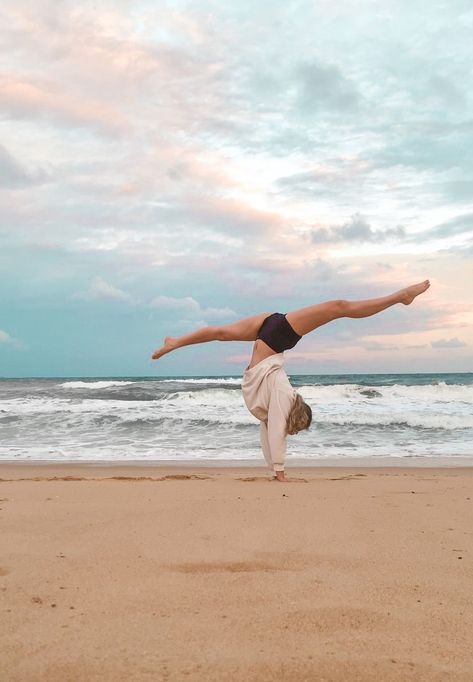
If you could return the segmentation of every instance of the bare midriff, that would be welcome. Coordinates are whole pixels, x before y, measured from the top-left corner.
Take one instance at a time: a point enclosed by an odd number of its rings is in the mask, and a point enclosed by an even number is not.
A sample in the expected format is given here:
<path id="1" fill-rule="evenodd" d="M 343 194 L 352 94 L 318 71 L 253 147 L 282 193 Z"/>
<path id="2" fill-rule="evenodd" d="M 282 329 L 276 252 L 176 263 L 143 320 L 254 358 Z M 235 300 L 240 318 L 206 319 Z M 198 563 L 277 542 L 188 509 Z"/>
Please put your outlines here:
<path id="1" fill-rule="evenodd" d="M 249 364 L 246 369 L 250 369 L 261 361 L 270 356 L 277 353 L 261 339 L 257 339 L 254 344 L 252 356 Z"/>

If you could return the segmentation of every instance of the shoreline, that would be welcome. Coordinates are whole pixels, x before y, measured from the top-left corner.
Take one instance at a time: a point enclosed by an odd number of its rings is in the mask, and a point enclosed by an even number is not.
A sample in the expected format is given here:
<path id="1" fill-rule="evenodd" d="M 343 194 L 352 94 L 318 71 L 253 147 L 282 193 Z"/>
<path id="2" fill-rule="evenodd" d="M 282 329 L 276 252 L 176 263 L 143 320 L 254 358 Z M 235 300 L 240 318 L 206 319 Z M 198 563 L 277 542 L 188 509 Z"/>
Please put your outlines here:
<path id="1" fill-rule="evenodd" d="M 148 481 L 159 482 L 167 479 L 182 480 L 190 479 L 219 480 L 224 484 L 231 480 L 255 480 L 272 482 L 268 468 L 259 464 L 250 466 L 242 465 L 221 466 L 214 463 L 209 466 L 191 464 L 186 465 L 181 462 L 165 463 L 143 463 L 119 462 L 113 463 L 93 462 L 83 463 L 71 462 L 67 463 L 43 462 L 36 463 L 26 462 L 2 463 L 0 465 L 0 484 L 18 481 L 88 481 L 107 480 Z M 362 465 L 325 464 L 316 466 L 294 466 L 286 467 L 287 476 L 300 476 L 309 481 L 322 480 L 332 475 L 352 477 L 359 476 L 409 476 L 413 475 L 438 476 L 473 476 L 473 464 L 417 466 L 413 464 L 407 466 L 366 464 Z"/>
<path id="2" fill-rule="evenodd" d="M 175 472 L 210 470 L 216 473 L 256 471 L 269 475 L 269 471 L 264 463 L 260 460 L 181 460 L 72 460 L 64 461 L 40 459 L 42 460 L 0 460 L 0 471 L 2 467 L 9 471 L 31 469 L 75 471 L 101 470 L 105 473 L 109 470 L 115 474 L 120 470 L 126 470 L 129 475 L 132 471 L 136 476 L 154 469 L 161 472 L 168 470 Z M 382 470 L 437 470 L 456 469 L 467 470 L 473 468 L 473 457 L 458 456 L 442 457 L 422 457 L 418 456 L 400 457 L 383 457 L 358 457 L 351 460 L 347 458 L 329 458 L 322 460 L 308 460 L 292 457 L 286 460 L 286 473 L 290 475 L 299 469 L 307 473 L 313 470 L 347 470 L 360 469 L 373 471 Z"/>

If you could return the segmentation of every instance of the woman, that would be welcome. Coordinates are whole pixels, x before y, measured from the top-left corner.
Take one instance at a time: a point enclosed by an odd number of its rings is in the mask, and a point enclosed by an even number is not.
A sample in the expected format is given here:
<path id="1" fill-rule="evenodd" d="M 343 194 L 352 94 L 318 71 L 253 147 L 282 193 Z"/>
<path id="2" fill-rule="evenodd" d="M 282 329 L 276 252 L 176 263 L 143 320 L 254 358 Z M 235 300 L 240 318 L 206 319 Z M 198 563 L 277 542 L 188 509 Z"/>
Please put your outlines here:
<path id="1" fill-rule="evenodd" d="M 250 362 L 244 371 L 242 391 L 245 402 L 251 413 L 260 420 L 260 440 L 264 456 L 277 481 L 288 482 L 304 480 L 285 477 L 284 466 L 286 450 L 286 436 L 308 428 L 312 419 L 311 409 L 291 386 L 283 367 L 283 351 L 294 347 L 303 336 L 330 321 L 344 317 L 359 318 L 370 316 L 398 303 L 409 305 L 415 297 L 427 290 L 430 285 L 429 279 L 400 290 L 388 296 L 360 301 L 332 300 L 299 309 L 285 314 L 268 312 L 243 319 L 227 325 L 206 327 L 181 337 L 166 337 L 163 346 L 152 354 L 152 359 L 157 359 L 179 347 L 216 340 L 223 341 L 255 341 Z"/>

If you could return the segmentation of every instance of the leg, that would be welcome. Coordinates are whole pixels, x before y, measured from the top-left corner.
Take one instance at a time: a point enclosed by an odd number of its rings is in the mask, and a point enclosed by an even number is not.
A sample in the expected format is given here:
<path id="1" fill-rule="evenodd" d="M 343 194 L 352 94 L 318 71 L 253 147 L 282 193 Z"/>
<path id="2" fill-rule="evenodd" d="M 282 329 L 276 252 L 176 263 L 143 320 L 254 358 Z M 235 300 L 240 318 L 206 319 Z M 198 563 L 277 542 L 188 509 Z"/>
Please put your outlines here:
<path id="1" fill-rule="evenodd" d="M 373 315 L 397 303 L 410 304 L 414 298 L 425 291 L 430 286 L 429 279 L 418 284 L 407 287 L 385 297 L 356 301 L 337 299 L 318 304 L 287 313 L 286 318 L 297 333 L 302 336 L 330 321 L 343 317 L 359 318 Z"/>
<path id="2" fill-rule="evenodd" d="M 180 337 L 165 337 L 165 342 L 162 348 L 153 353 L 152 359 L 157 359 L 169 352 L 177 348 L 189 345 L 219 340 L 220 341 L 250 341 L 255 340 L 260 327 L 265 318 L 272 313 L 263 313 L 258 315 L 252 316 L 227 325 L 219 326 L 208 326 Z"/>

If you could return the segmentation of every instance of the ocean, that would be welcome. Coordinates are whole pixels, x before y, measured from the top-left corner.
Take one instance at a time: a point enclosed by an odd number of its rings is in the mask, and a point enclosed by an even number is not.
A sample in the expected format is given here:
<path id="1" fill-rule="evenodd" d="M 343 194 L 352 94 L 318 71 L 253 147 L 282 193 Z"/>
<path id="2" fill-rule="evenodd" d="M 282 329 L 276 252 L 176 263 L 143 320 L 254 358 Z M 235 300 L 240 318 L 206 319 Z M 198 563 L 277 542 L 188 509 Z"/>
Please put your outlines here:
<path id="1" fill-rule="evenodd" d="M 241 376 L 0 379 L 0 461 L 127 462 L 264 463 L 259 444 L 259 423 L 247 410 L 241 395 Z M 288 375 L 292 384 L 312 407 L 313 421 L 310 429 L 289 437 L 286 463 L 315 463 L 336 458 L 353 462 L 355 458 L 400 457 L 445 458 L 459 456 L 473 459 L 473 373 L 443 374 Z"/>

